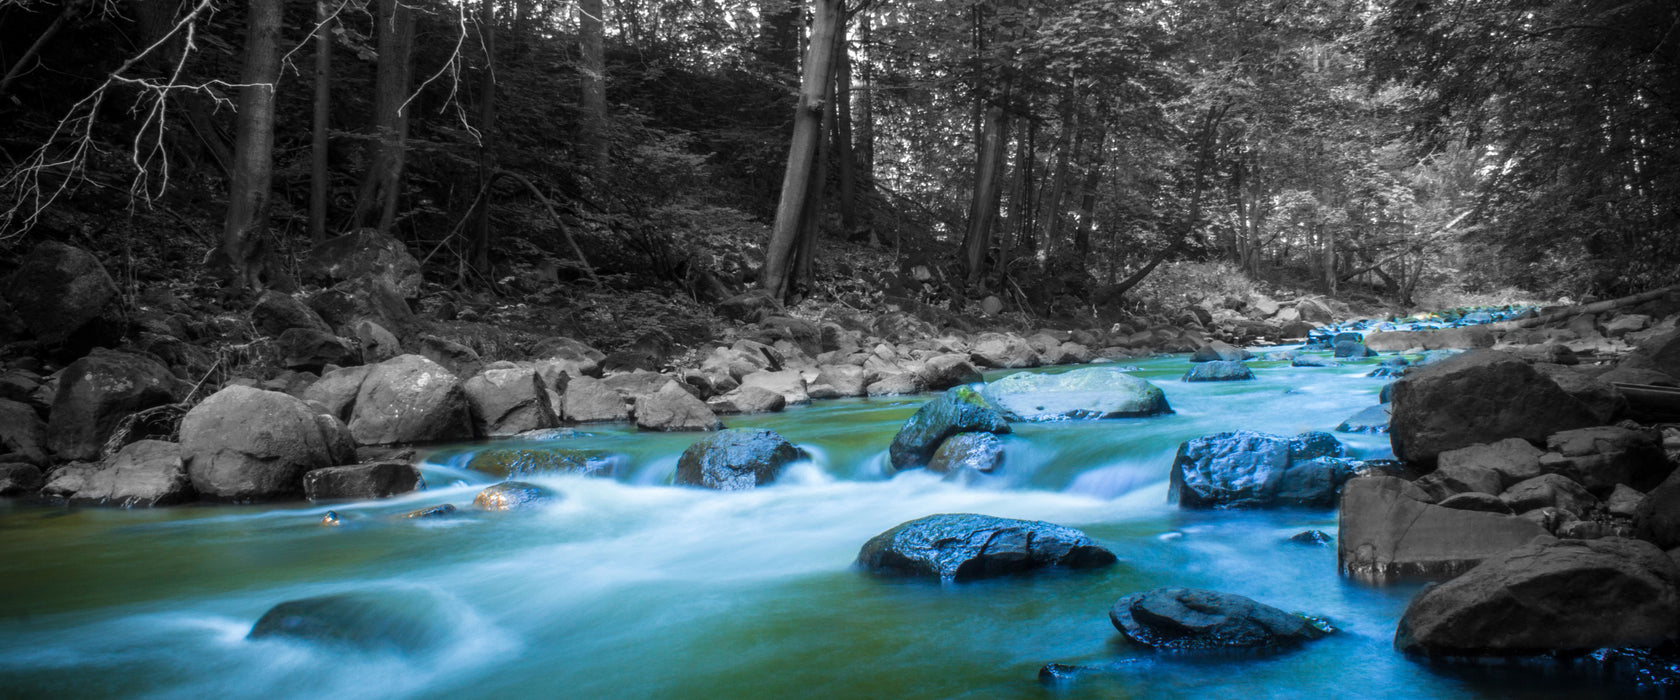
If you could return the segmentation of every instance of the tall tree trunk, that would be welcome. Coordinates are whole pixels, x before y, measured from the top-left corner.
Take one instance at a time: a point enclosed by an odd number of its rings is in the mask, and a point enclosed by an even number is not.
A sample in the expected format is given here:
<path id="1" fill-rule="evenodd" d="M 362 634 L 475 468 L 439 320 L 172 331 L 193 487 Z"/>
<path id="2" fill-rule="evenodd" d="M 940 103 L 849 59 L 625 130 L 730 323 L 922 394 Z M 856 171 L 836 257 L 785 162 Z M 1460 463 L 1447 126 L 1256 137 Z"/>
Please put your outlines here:
<path id="1" fill-rule="evenodd" d="M 389 233 L 400 194 L 408 127 L 407 111 L 405 107 L 411 80 L 411 61 L 415 22 L 414 11 L 400 0 L 380 0 L 377 20 L 379 60 L 376 72 L 375 103 L 375 126 L 379 140 L 360 189 L 354 220 L 359 227 L 374 222 L 381 233 Z"/>
<path id="2" fill-rule="evenodd" d="M 1080 211 L 1079 221 L 1075 231 L 1074 248 L 1081 255 L 1088 254 L 1091 248 L 1090 236 L 1093 229 L 1102 171 L 1106 165 L 1106 144 L 1107 128 L 1106 119 L 1101 119 L 1096 126 L 1097 136 L 1094 146 L 1091 150 L 1088 163 L 1081 186 Z"/>
<path id="3" fill-rule="evenodd" d="M 494 0 L 481 0 L 480 31 L 486 58 L 486 63 L 480 86 L 478 125 L 479 132 L 478 177 L 483 195 L 479 203 L 473 247 L 473 265 L 487 278 L 492 279 L 490 255 L 494 243 L 489 182 L 495 177 L 496 167 L 493 150 L 497 115 L 497 87 L 496 82 L 497 58 L 497 27 L 494 9 Z"/>
<path id="4" fill-rule="evenodd" d="M 1034 143 L 1036 136 L 1036 125 L 1030 118 L 1017 121 L 1016 132 L 1015 169 L 1011 177 L 1009 214 L 1006 231 L 1010 234 L 1008 250 L 999 261 L 999 282 L 1007 275 L 1008 266 L 1019 256 L 1033 252 L 1036 248 L 1031 236 L 1031 210 L 1033 186 L 1033 168 L 1036 157 Z"/>
<path id="5" fill-rule="evenodd" d="M 859 38 L 864 51 L 860 84 L 861 96 L 858 105 L 858 117 L 856 123 L 856 162 L 860 172 L 859 184 L 866 190 L 873 188 L 875 159 L 874 136 L 874 94 L 873 65 L 871 49 L 872 35 L 872 20 L 866 8 L 860 19 Z"/>
<path id="6" fill-rule="evenodd" d="M 1064 95 L 1061 107 L 1061 121 L 1055 145 L 1056 160 L 1053 168 L 1048 192 L 1044 196 L 1043 208 L 1046 221 L 1046 230 L 1043 246 L 1048 249 L 1058 244 L 1064 216 L 1064 195 L 1071 168 L 1071 151 L 1082 151 L 1085 144 L 1084 134 L 1079 125 L 1078 92 L 1076 86 L 1069 88 Z M 1083 255 L 1089 251 L 1081 250 L 1078 254 Z"/>
<path id="7" fill-rule="evenodd" d="M 834 88 L 835 117 L 834 146 L 838 162 L 840 209 L 842 225 L 848 237 L 860 229 L 857 210 L 856 153 L 853 145 L 852 77 L 849 42 L 845 39 L 845 31 L 836 32 L 836 58 L 837 64 Z"/>
<path id="8" fill-rule="evenodd" d="M 577 0 L 580 19 L 579 38 L 582 74 L 580 103 L 583 119 L 583 139 L 588 165 L 599 178 L 607 163 L 607 148 L 605 130 L 607 116 L 604 47 L 603 13 L 604 5 L 602 0 Z"/>
<path id="9" fill-rule="evenodd" d="M 971 197 L 968 226 L 963 245 L 963 257 L 967 283 L 971 285 L 978 284 L 983 279 L 985 257 L 990 247 L 1000 195 L 1008 117 L 1002 105 L 987 106 L 977 149 L 977 162 L 975 186 Z"/>
<path id="10" fill-rule="evenodd" d="M 764 289 L 778 299 L 785 297 L 793 267 L 793 256 L 813 178 L 813 171 L 823 133 L 824 98 L 832 81 L 833 41 L 840 24 L 842 0 L 814 0 L 814 12 L 794 120 L 794 126 L 776 216 L 761 272 Z"/>
<path id="11" fill-rule="evenodd" d="M 222 250 L 233 271 L 232 284 L 234 288 L 260 288 L 269 195 L 272 177 L 272 152 L 274 133 L 275 84 L 279 75 L 279 42 L 282 0 L 251 0 L 249 4 L 248 31 L 242 71 L 233 164 L 230 181 L 229 205 L 222 236 Z"/>
<path id="12" fill-rule="evenodd" d="M 316 5 L 318 24 L 315 39 L 315 89 L 312 126 L 311 159 L 310 236 L 312 242 L 318 244 L 326 238 L 326 222 L 330 208 L 329 157 L 329 141 L 332 73 L 332 44 L 331 27 L 333 10 L 329 6 L 329 0 L 317 0 Z"/>

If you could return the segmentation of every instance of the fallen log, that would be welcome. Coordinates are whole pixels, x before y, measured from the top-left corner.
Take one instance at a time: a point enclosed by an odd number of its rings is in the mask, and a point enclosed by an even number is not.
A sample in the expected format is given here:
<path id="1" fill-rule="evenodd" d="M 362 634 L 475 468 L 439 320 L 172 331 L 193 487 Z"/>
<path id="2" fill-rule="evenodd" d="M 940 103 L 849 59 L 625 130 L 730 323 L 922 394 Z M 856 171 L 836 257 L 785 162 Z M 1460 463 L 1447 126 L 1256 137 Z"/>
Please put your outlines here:
<path id="1" fill-rule="evenodd" d="M 1672 292 L 1680 291 L 1680 283 L 1630 296 L 1574 306 L 1529 318 L 1488 324 L 1494 329 L 1502 331 L 1534 327 L 1565 320 L 1577 315 L 1602 312 L 1660 298 Z"/>

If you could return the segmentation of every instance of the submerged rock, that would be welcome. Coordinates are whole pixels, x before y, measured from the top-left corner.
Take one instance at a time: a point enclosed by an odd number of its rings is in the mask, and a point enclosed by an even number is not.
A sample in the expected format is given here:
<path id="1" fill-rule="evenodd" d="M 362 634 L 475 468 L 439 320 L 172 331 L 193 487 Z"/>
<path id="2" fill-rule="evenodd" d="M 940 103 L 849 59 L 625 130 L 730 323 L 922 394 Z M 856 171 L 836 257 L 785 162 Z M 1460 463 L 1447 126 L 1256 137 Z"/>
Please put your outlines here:
<path id="1" fill-rule="evenodd" d="M 1194 365 L 1181 379 L 1186 382 L 1230 381 L 1251 380 L 1256 378 L 1247 365 L 1241 362 L 1227 361 L 1211 361 Z"/>
<path id="2" fill-rule="evenodd" d="M 1334 538 L 1326 533 L 1318 530 L 1308 530 L 1289 537 L 1286 541 L 1292 544 L 1315 546 L 1326 546 L 1334 543 Z"/>
<path id="3" fill-rule="evenodd" d="M 958 386 L 948 390 L 940 397 L 923 405 L 904 425 L 895 436 L 889 447 L 890 462 L 897 469 L 907 469 L 925 465 L 942 442 L 958 432 L 976 432 L 1009 433 L 1011 428 L 1002 415 L 988 405 L 979 393 L 966 386 Z"/>
<path id="4" fill-rule="evenodd" d="M 1130 640 L 1159 650 L 1176 651 L 1263 650 L 1294 646 L 1326 636 L 1336 630 L 1322 621 L 1262 604 L 1244 596 L 1197 589 L 1160 588 L 1119 598 L 1110 609 L 1110 621 Z"/>
<path id="5" fill-rule="evenodd" d="M 1341 485 L 1354 475 L 1353 462 L 1340 457 L 1346 452 L 1340 442 L 1324 432 L 1311 432 L 1290 438 L 1247 431 L 1237 431 L 1205 436 L 1182 443 L 1171 469 L 1169 499 L 1186 508 L 1234 507 L 1239 508 L 1297 507 L 1326 508 L 1333 506 Z"/>
<path id="6" fill-rule="evenodd" d="M 610 474 L 625 461 L 623 457 L 602 451 L 536 447 L 497 447 L 481 450 L 470 459 L 467 466 L 473 470 L 502 477 L 513 478 L 542 474 L 575 473 L 590 475 L 603 475 Z"/>
<path id="7" fill-rule="evenodd" d="M 708 436 L 689 446 L 679 458 L 675 480 L 676 484 L 702 487 L 725 491 L 744 490 L 773 483 L 785 467 L 803 456 L 800 450 L 774 431 L 763 429 L 727 429 Z"/>
<path id="8" fill-rule="evenodd" d="M 434 650 L 449 640 L 454 631 L 444 621 L 438 601 L 432 595 L 403 591 L 355 592 L 320 596 L 283 602 L 268 610 L 255 624 L 246 638 L 254 640 L 284 638 L 348 648 L 360 651 L 413 654 Z"/>
<path id="9" fill-rule="evenodd" d="M 872 573 L 952 581 L 964 581 L 1016 574 L 1053 566 L 1075 569 L 1100 568 L 1117 562 L 1115 555 L 1075 529 L 1040 521 L 1026 521 L 974 514 L 941 514 L 906 522 L 874 537 L 862 546 L 856 562 Z"/>
<path id="10" fill-rule="evenodd" d="M 1390 428 L 1391 412 L 1392 404 L 1383 403 L 1365 408 L 1342 422 L 1335 428 L 1335 432 L 1362 433 L 1387 433 Z"/>
<path id="11" fill-rule="evenodd" d="M 1016 373 L 987 384 L 983 391 L 984 398 L 1010 419 L 1032 421 L 1067 419 L 1094 419 L 1150 416 L 1172 412 L 1161 389 L 1146 381 L 1116 369 L 1099 367 L 1078 369 L 1058 374 Z"/>
<path id="12" fill-rule="evenodd" d="M 312 501 L 348 499 L 377 499 L 414 491 L 424 486 L 419 470 L 411 464 L 398 460 L 372 463 L 332 467 L 313 470 L 304 474 L 303 481 L 305 496 Z"/>
<path id="13" fill-rule="evenodd" d="M 559 494 L 538 485 L 517 481 L 503 481 L 489 486 L 480 491 L 474 498 L 474 505 L 483 510 L 509 511 L 529 508 L 559 498 Z"/>

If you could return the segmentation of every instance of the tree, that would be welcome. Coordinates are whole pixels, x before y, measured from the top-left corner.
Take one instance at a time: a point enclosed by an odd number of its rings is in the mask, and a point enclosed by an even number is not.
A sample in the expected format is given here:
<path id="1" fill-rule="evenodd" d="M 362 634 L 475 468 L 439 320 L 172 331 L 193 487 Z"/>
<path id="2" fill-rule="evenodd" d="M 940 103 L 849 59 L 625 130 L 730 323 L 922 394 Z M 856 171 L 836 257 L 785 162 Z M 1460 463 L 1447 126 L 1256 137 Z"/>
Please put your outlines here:
<path id="1" fill-rule="evenodd" d="M 259 276 L 265 254 L 265 241 L 273 166 L 274 112 L 276 85 L 279 75 L 279 37 L 281 25 L 281 0 L 250 0 L 244 66 L 242 70 L 237 131 L 229 186 L 228 209 L 223 229 L 221 248 L 232 271 L 232 287 L 237 288 L 261 288 L 262 282 Z"/>
<path id="2" fill-rule="evenodd" d="M 813 0 L 813 15 L 810 38 L 806 49 L 799 97 L 778 206 L 761 273 L 763 287 L 770 295 L 779 299 L 785 297 L 791 285 L 795 250 L 816 174 L 814 170 L 823 133 L 821 126 L 826 108 L 824 98 L 831 86 L 835 35 L 841 28 L 843 6 L 841 0 Z"/>
<path id="3" fill-rule="evenodd" d="M 374 225 L 382 234 L 389 231 L 395 219 L 401 191 L 409 127 L 408 104 L 410 93 L 415 16 L 414 10 L 401 0 L 379 0 L 377 27 L 379 53 L 375 91 L 375 147 L 363 179 L 354 216 L 357 226 Z"/>

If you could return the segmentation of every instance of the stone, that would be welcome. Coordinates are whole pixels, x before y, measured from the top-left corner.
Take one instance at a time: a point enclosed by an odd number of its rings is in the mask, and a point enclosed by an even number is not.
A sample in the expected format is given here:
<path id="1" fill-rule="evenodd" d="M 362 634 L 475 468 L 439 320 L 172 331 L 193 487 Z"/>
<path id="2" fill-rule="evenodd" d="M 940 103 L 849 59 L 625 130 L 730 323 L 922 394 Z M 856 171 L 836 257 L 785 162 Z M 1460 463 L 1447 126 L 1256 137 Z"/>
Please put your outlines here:
<path id="1" fill-rule="evenodd" d="M 457 514 L 459 510 L 455 505 L 446 503 L 418 509 L 404 513 L 398 517 L 409 519 L 430 519 L 451 517 Z"/>
<path id="2" fill-rule="evenodd" d="M 42 472 L 35 465 L 23 463 L 0 463 L 0 497 L 13 497 L 33 495 L 41 489 L 45 482 Z"/>
<path id="3" fill-rule="evenodd" d="M 1307 433 L 1291 438 L 1246 431 L 1235 431 L 1200 437 L 1181 443 L 1170 472 L 1169 502 L 1176 502 L 1183 508 L 1262 508 L 1285 507 L 1328 508 L 1334 506 L 1339 489 L 1355 472 L 1351 461 L 1339 458 L 1345 453 L 1340 443 L 1326 433 Z"/>
<path id="4" fill-rule="evenodd" d="M 458 377 L 470 377 L 478 373 L 483 367 L 484 363 L 476 351 L 461 343 L 435 335 L 422 333 L 414 337 L 412 344 L 415 353 L 433 361 Z"/>
<path id="5" fill-rule="evenodd" d="M 318 411 L 302 401 L 286 394 L 234 385 L 222 389 L 189 411 L 180 423 L 181 455 L 194 489 L 207 499 L 241 502 L 275 500 L 303 494 L 302 474 L 312 470 L 355 461 L 354 445 L 345 426 L 332 416 Z"/>
<path id="6" fill-rule="evenodd" d="M 154 440 L 140 440 L 125 446 L 106 462 L 97 465 L 71 464 L 56 470 L 41 490 L 42 495 L 81 504 L 106 505 L 124 508 L 170 506 L 195 500 L 196 494 L 183 461 L 181 446 L 177 443 Z"/>
<path id="7" fill-rule="evenodd" d="M 1402 579 L 1450 578 L 1471 569 L 1484 560 L 1550 535 L 1542 526 L 1515 516 L 1442 507 L 1419 500 L 1425 496 L 1406 480 L 1388 476 L 1369 476 L 1352 479 L 1342 489 L 1338 529 L 1338 566 L 1341 574 L 1370 583 L 1382 583 Z"/>
<path id="8" fill-rule="evenodd" d="M 312 470 L 304 474 L 303 485 L 305 496 L 311 501 L 336 500 L 358 500 L 381 499 L 418 490 L 424 486 L 419 469 L 411 464 L 401 461 L 384 461 L 371 463 L 329 467 Z"/>
<path id="9" fill-rule="evenodd" d="M 1603 503 L 1607 511 L 1613 515 L 1631 519 L 1636 517 L 1640 507 L 1646 497 L 1644 493 L 1619 483 Z"/>
<path id="10" fill-rule="evenodd" d="M 49 241 L 38 244 L 22 260 L 0 288 L 0 299 L 9 305 L 33 338 L 66 359 L 80 356 L 97 346 L 115 347 L 126 331 L 128 323 L 116 283 L 93 254 L 80 248 Z"/>
<path id="11" fill-rule="evenodd" d="M 501 511 L 523 510 L 542 505 L 559 498 L 559 494 L 541 486 L 519 481 L 502 481 L 484 488 L 476 495 L 473 502 L 474 506 L 482 510 Z"/>
<path id="12" fill-rule="evenodd" d="M 1584 516 L 1599 505 L 1599 501 L 1581 485 L 1566 477 L 1558 474 L 1544 474 L 1512 485 L 1499 496 L 1518 514 L 1544 508 L 1558 508 L 1579 517 Z"/>
<path id="13" fill-rule="evenodd" d="M 988 474 L 994 472 L 1001 464 L 1004 456 L 1002 442 L 996 435 L 988 432 L 962 432 L 953 435 L 943 441 L 928 461 L 927 470 L 938 474 L 952 474 L 965 470 Z"/>
<path id="14" fill-rule="evenodd" d="M 1483 492 L 1467 491 L 1452 495 L 1443 499 L 1438 503 L 1441 507 L 1473 511 L 1503 514 L 1509 515 L 1513 513 L 1509 505 L 1498 496 Z"/>
<path id="15" fill-rule="evenodd" d="M 1363 358 L 1376 356 L 1378 353 L 1367 346 L 1361 341 L 1351 341 L 1344 340 L 1335 343 L 1333 347 L 1333 356 L 1337 358 Z"/>
<path id="16" fill-rule="evenodd" d="M 966 386 L 958 386 L 948 390 L 938 398 L 925 404 L 912 415 L 896 434 L 889 448 L 889 459 L 895 469 L 907 469 L 926 465 L 940 444 L 956 433 L 973 432 L 1009 433 L 1011 428 L 1003 416 L 989 406 L 979 393 Z"/>
<path id="17" fill-rule="evenodd" d="M 605 354 L 577 340 L 568 337 L 558 336 L 539 341 L 529 354 L 530 360 L 547 383 L 554 385 L 561 376 L 572 378 L 585 376 L 600 377 L 602 372 L 601 364 L 605 359 Z"/>
<path id="18" fill-rule="evenodd" d="M 311 298 L 309 304 L 334 331 L 343 336 L 357 336 L 356 329 L 360 322 L 367 321 L 387 330 L 397 338 L 408 338 L 420 327 L 420 323 L 401 293 L 382 280 L 370 277 L 362 277 L 336 284 Z"/>
<path id="19" fill-rule="evenodd" d="M 1649 541 L 1666 550 L 1680 548 L 1680 472 L 1675 473 L 1661 485 L 1649 492 L 1637 508 L 1635 518 L 1635 532 L 1638 537 Z"/>
<path id="20" fill-rule="evenodd" d="M 1391 418 L 1392 404 L 1384 403 L 1365 408 L 1337 425 L 1334 431 L 1338 432 L 1379 434 L 1389 432 Z"/>
<path id="21" fill-rule="evenodd" d="M 1479 493 L 1497 497 L 1505 490 L 1504 479 L 1498 472 L 1486 467 L 1470 464 L 1456 464 L 1448 467 L 1439 467 L 1434 471 L 1414 481 L 1415 486 L 1429 495 L 1429 500 L 1438 502 L 1455 495 L 1469 493 Z"/>
<path id="22" fill-rule="evenodd" d="M 623 456 L 599 450 L 567 449 L 547 447 L 518 447 L 510 446 L 483 449 L 474 454 L 467 464 L 468 469 L 505 478 L 516 479 L 531 476 L 570 473 L 589 475 L 609 475 L 628 462 Z"/>
<path id="23" fill-rule="evenodd" d="M 121 420 L 138 411 L 176 402 L 185 394 L 186 388 L 163 364 L 149 356 L 135 353 L 99 349 L 64 368 L 55 393 L 47 427 L 48 446 L 62 460 L 93 460 L 101 457 L 101 449 Z"/>
<path id="24" fill-rule="evenodd" d="M 1628 400 L 1622 392 L 1606 382 L 1589 374 L 1557 364 L 1538 363 L 1532 366 L 1555 383 L 1568 394 L 1578 400 L 1589 409 L 1598 423 L 1609 423 L 1627 410 Z"/>
<path id="25" fill-rule="evenodd" d="M 865 372 L 861 367 L 850 365 L 825 364 L 820 366 L 816 379 L 807 386 L 807 394 L 814 399 L 824 399 L 863 396 L 866 392 Z"/>
<path id="26" fill-rule="evenodd" d="M 1364 343 L 1370 349 L 1382 352 L 1396 352 L 1416 350 L 1434 350 L 1451 349 L 1466 350 L 1492 347 L 1496 341 L 1494 334 L 1485 327 L 1466 327 L 1436 330 L 1404 331 L 1378 331 L 1365 336 Z"/>
<path id="27" fill-rule="evenodd" d="M 1613 537 L 1589 540 L 1565 540 L 1527 545 L 1493 558 L 1449 582 L 1424 590 L 1408 605 L 1395 633 L 1395 646 L 1402 652 L 1432 656 L 1519 656 L 1575 652 L 1614 647 L 1650 647 L 1673 641 L 1680 630 L 1680 569 L 1658 547 L 1636 540 Z"/>
<path id="28" fill-rule="evenodd" d="M 970 361 L 967 355 L 963 354 L 948 353 L 932 357 L 915 369 L 915 373 L 925 390 L 940 391 L 956 386 L 977 383 L 983 381 L 981 374 Z"/>
<path id="29" fill-rule="evenodd" d="M 705 403 L 716 413 L 752 414 L 784 411 L 787 403 L 784 395 L 760 386 L 743 386 L 727 394 L 710 399 Z"/>
<path id="30" fill-rule="evenodd" d="M 400 341 L 393 333 L 372 320 L 362 319 L 350 323 L 350 331 L 361 346 L 361 360 L 365 363 L 376 364 L 404 354 Z"/>
<path id="31" fill-rule="evenodd" d="M 1662 483 L 1674 469 L 1663 451 L 1661 433 L 1651 429 L 1637 430 L 1614 426 L 1596 426 L 1554 433 L 1546 439 L 1549 452 L 1541 458 L 1541 469 L 1573 479 L 1596 496 L 1607 496 L 1621 483 L 1641 491 L 1650 490 Z"/>
<path id="32" fill-rule="evenodd" d="M 1242 362 L 1210 361 L 1195 365 L 1182 377 L 1182 381 L 1189 382 L 1230 381 L 1251 380 L 1256 378 L 1248 366 Z"/>
<path id="33" fill-rule="evenodd" d="M 1331 323 L 1334 319 L 1333 311 L 1323 302 L 1317 299 L 1305 298 L 1297 301 L 1294 308 L 1302 321 L 1315 324 L 1324 324 Z"/>
<path id="34" fill-rule="evenodd" d="M 1619 314 L 1612 319 L 1602 322 L 1599 330 L 1603 335 L 1613 338 L 1621 338 L 1629 333 L 1642 330 L 1650 326 L 1652 320 L 1650 316 L 1639 314 Z"/>
<path id="35" fill-rule="evenodd" d="M 307 402 L 318 404 L 329 414 L 343 421 L 349 420 L 362 384 L 372 367 L 368 365 L 335 369 L 324 373 L 321 378 L 304 390 L 300 398 Z"/>
<path id="36" fill-rule="evenodd" d="M 1299 354 L 1289 359 L 1292 367 L 1340 367 L 1342 363 L 1334 359 L 1312 355 Z"/>
<path id="37" fill-rule="evenodd" d="M 976 366 L 996 368 L 1024 368 L 1036 366 L 1040 363 L 1037 353 L 1024 339 L 1012 334 L 986 333 L 976 338 L 969 356 Z"/>
<path id="38" fill-rule="evenodd" d="M 251 322 L 258 332 L 265 336 L 278 337 L 291 328 L 327 332 L 331 330 L 318 314 L 302 301 L 288 294 L 273 290 L 266 290 L 259 296 L 250 313 Z"/>
<path id="39" fill-rule="evenodd" d="M 724 491 L 744 490 L 773 483 L 787 465 L 804 457 L 802 451 L 774 431 L 763 429 L 727 429 L 711 434 L 689 446 L 678 460 L 675 483 Z"/>
<path id="40" fill-rule="evenodd" d="M 246 637 L 253 640 L 279 638 L 368 652 L 414 655 L 434 651 L 455 637 L 457 633 L 445 623 L 447 612 L 440 601 L 418 589 L 341 593 L 287 601 L 276 605 L 261 616 Z"/>
<path id="41" fill-rule="evenodd" d="M 1477 350 L 1416 370 L 1394 383 L 1390 441 L 1396 458 L 1428 467 L 1435 464 L 1440 452 L 1517 436 L 1538 444 L 1552 433 L 1598 424 L 1590 409 L 1521 360 L 1499 351 Z"/>
<path id="42" fill-rule="evenodd" d="M 1234 361 L 1239 362 L 1254 357 L 1251 353 L 1218 340 L 1214 340 L 1200 346 L 1190 355 L 1189 362 L 1198 363 L 1212 361 Z"/>
<path id="43" fill-rule="evenodd" d="M 26 404 L 0 398 L 0 454 L 10 455 L 13 460 L 19 459 L 39 466 L 47 462 L 47 427 L 32 407 Z"/>
<path id="44" fill-rule="evenodd" d="M 635 422 L 638 428 L 646 430 L 669 431 L 700 431 L 719 430 L 724 426 L 708 407 L 682 387 L 680 383 L 669 379 L 657 392 L 642 397 L 635 402 Z"/>
<path id="45" fill-rule="evenodd" d="M 761 290 L 752 290 L 726 299 L 718 303 L 718 312 L 729 319 L 750 323 L 756 323 L 765 318 L 783 310 L 782 304 L 770 294 Z"/>
<path id="46" fill-rule="evenodd" d="M 1485 467 L 1499 474 L 1503 483 L 1510 485 L 1542 474 L 1540 459 L 1544 452 L 1526 440 L 1519 438 L 1508 438 L 1488 444 L 1476 444 L 1442 452 L 1438 455 L 1437 470 L 1448 469 L 1464 466 Z"/>
<path id="47" fill-rule="evenodd" d="M 624 421 L 630 419 L 630 411 L 625 399 L 602 380 L 587 376 L 579 376 L 569 381 L 564 395 L 563 412 L 565 420 L 572 422 Z"/>
<path id="48" fill-rule="evenodd" d="M 1296 534 L 1286 539 L 1287 543 L 1298 545 L 1315 546 L 1327 546 L 1334 543 L 1334 538 L 1328 534 L 1318 530 L 1308 530 Z"/>
<path id="49" fill-rule="evenodd" d="M 472 439 L 475 435 L 471 411 L 460 382 L 455 375 L 433 361 L 418 355 L 408 354 L 374 365 L 361 383 L 348 426 L 357 443 L 363 445 L 408 444 Z"/>
<path id="50" fill-rule="evenodd" d="M 1299 614 L 1288 613 L 1240 595 L 1205 590 L 1176 588 L 1159 588 L 1122 597 L 1109 610 L 1110 622 L 1131 641 L 1163 651 L 1194 652 L 1241 650 L 1263 650 L 1292 647 L 1322 638 L 1335 631 L 1325 622 Z"/>
<path id="51" fill-rule="evenodd" d="M 981 312 L 986 316 L 995 316 L 1002 312 L 1004 306 L 1002 301 L 996 295 L 990 295 L 981 300 Z"/>
<path id="52" fill-rule="evenodd" d="M 541 377 L 531 367 L 514 367 L 510 368 L 486 369 L 466 381 L 462 386 L 472 416 L 475 434 L 491 437 L 516 435 L 523 432 L 558 427 L 559 417 Z"/>
<path id="53" fill-rule="evenodd" d="M 909 395 L 923 392 L 925 387 L 917 374 L 909 371 L 885 373 L 874 382 L 869 383 L 865 390 L 866 395 L 871 397 Z"/>
<path id="54" fill-rule="evenodd" d="M 1115 368 L 1094 367 L 1077 369 L 1057 374 L 1014 373 L 987 384 L 981 393 L 984 399 L 1011 420 L 1040 421 L 1071 419 L 1097 419 L 1153 416 L 1172 412 L 1161 389 L 1148 382 Z"/>
<path id="55" fill-rule="evenodd" d="M 1596 376 L 1599 381 L 1608 384 L 1614 384 L 1618 383 L 1673 387 L 1680 386 L 1680 379 L 1655 370 L 1623 366 L 1618 366 Z"/>
<path id="56" fill-rule="evenodd" d="M 423 280 L 421 265 L 408 251 L 405 245 L 393 237 L 381 234 L 371 228 L 364 228 L 322 242 L 310 250 L 302 263 L 300 272 L 305 281 L 328 286 L 345 281 L 371 277 L 388 285 L 404 298 L 411 299 L 418 297 Z"/>
<path id="57" fill-rule="evenodd" d="M 1115 555 L 1078 530 L 1040 521 L 1017 520 L 976 514 L 936 514 L 903 523 L 872 538 L 861 547 L 856 564 L 874 574 L 959 582 L 1025 573 L 1047 567 L 1087 569 L 1107 567 L 1117 562 Z"/>
<path id="58" fill-rule="evenodd" d="M 763 370 L 750 373 L 740 377 L 741 387 L 758 387 L 779 393 L 784 397 L 786 405 L 795 405 L 808 404 L 811 400 L 806 390 L 806 382 L 800 371 L 792 369 L 776 371 Z"/>
<path id="59" fill-rule="evenodd" d="M 347 341 L 327 331 L 309 328 L 290 328 L 281 333 L 276 342 L 276 347 L 281 356 L 281 364 L 288 368 L 317 372 L 328 365 L 353 365 L 360 361 L 361 353 Z"/>

